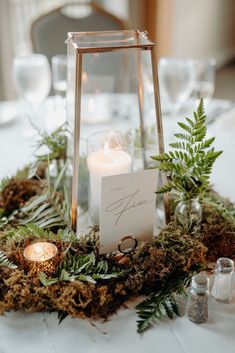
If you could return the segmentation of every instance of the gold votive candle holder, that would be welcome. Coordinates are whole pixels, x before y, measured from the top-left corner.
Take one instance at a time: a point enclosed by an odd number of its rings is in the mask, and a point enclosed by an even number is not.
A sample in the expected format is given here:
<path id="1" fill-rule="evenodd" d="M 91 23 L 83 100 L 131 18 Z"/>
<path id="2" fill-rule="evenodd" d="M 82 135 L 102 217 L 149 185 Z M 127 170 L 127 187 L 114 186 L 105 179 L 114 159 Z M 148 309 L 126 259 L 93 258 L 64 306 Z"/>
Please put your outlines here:
<path id="1" fill-rule="evenodd" d="M 55 272 L 56 266 L 56 260 L 58 253 L 58 248 L 53 244 L 49 242 L 38 242 L 27 245 L 23 252 L 23 255 L 26 261 L 28 271 L 34 274 L 37 274 L 41 272 L 45 272 L 47 274 L 52 274 Z"/>

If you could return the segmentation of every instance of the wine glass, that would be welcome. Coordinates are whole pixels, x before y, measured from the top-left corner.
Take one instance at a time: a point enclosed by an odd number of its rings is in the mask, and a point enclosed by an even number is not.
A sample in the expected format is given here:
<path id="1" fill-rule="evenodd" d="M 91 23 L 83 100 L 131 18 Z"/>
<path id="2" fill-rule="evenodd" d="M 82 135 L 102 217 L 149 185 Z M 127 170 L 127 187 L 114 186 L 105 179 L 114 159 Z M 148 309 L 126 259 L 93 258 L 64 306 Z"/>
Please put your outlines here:
<path id="1" fill-rule="evenodd" d="M 159 64 L 159 74 L 160 90 L 161 96 L 165 97 L 165 99 L 170 107 L 170 111 L 172 112 L 172 115 L 175 115 L 186 100 L 188 99 L 192 92 L 194 85 L 196 77 L 196 66 L 194 61 L 190 59 L 170 58 L 161 58 Z"/>
<path id="2" fill-rule="evenodd" d="M 60 54 L 62 55 L 56 55 L 52 57 L 52 62 L 51 60 L 52 66 L 52 76 L 53 88 L 56 95 L 61 95 L 59 96 L 65 97 L 66 92 L 67 88 L 67 57 L 68 56 Z"/>
<path id="3" fill-rule="evenodd" d="M 41 104 L 49 94 L 51 86 L 51 75 L 49 63 L 46 56 L 39 54 L 30 54 L 28 55 L 15 57 L 13 63 L 13 77 L 17 94 L 31 109 L 30 119 L 33 126 L 37 127 L 39 121 L 34 122 L 31 120 L 31 116 L 40 120 L 39 112 L 39 108 Z M 30 134 L 30 130 L 28 135 L 32 134 L 32 128 Z"/>
<path id="4" fill-rule="evenodd" d="M 66 120 L 66 103 L 67 81 L 67 55 L 60 54 L 52 57 L 51 61 L 52 73 L 52 83 L 53 89 L 55 96 L 53 100 L 54 104 L 54 110 L 50 120 L 48 118 L 47 125 L 47 129 L 52 130 L 57 128 L 63 124 Z"/>
<path id="5" fill-rule="evenodd" d="M 202 97 L 204 101 L 204 105 L 207 106 L 209 102 L 213 95 L 215 87 L 215 67 L 216 63 L 214 59 L 205 60 L 201 59 L 203 60 L 197 60 L 195 61 L 196 65 L 196 79 L 193 90 L 192 95 L 192 96 L 195 100 L 196 106 L 198 106 L 200 100 Z"/>
<path id="6" fill-rule="evenodd" d="M 194 61 L 190 59 L 172 58 L 161 58 L 159 64 L 159 79 L 161 100 L 162 100 L 164 105 L 163 108 L 166 114 L 162 117 L 164 117 L 163 121 L 165 133 L 165 137 L 166 145 L 171 142 L 177 129 L 177 121 L 180 117 L 175 118 L 177 114 L 182 105 L 187 101 L 191 94 L 193 89 L 196 77 L 196 66 Z"/>

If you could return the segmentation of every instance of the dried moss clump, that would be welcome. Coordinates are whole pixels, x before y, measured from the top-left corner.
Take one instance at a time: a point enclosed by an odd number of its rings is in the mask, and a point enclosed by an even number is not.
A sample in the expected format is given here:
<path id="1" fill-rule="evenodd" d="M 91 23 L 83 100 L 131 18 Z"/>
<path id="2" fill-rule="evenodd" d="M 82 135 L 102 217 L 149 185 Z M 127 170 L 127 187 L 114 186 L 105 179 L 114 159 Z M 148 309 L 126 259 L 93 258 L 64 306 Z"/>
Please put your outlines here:
<path id="1" fill-rule="evenodd" d="M 102 285 L 96 285 L 79 281 L 58 283 L 53 285 L 44 287 L 37 278 L 30 277 L 21 270 L 16 270 L 12 271 L 5 268 L 0 268 L 0 313 L 1 315 L 10 310 L 23 310 L 27 312 L 33 312 L 54 311 L 63 312 L 75 317 L 91 317 L 95 318 L 100 317 L 105 317 L 116 310 L 127 297 L 120 290 L 120 286 L 116 284 L 112 286 Z"/>
<path id="2" fill-rule="evenodd" d="M 234 259 L 235 257 L 235 223 L 223 216 L 220 212 L 216 211 L 213 207 L 209 206 L 203 206 L 203 216 L 201 230 L 201 240 L 208 249 L 207 258 L 208 261 L 216 261 L 220 257 L 228 257 Z"/>
<path id="3" fill-rule="evenodd" d="M 134 255 L 133 254 L 131 264 L 135 270 L 134 276 L 141 274 L 142 287 L 139 289 L 145 293 L 156 290 L 162 287 L 166 281 L 170 281 L 174 277 L 180 276 L 196 269 L 198 265 L 202 266 L 206 266 L 205 258 L 207 250 L 205 246 L 199 241 L 183 233 L 182 229 L 176 227 L 174 223 L 171 223 L 163 229 L 158 237 L 151 242 L 144 243 L 140 245 Z M 132 275 L 126 281 L 131 283 Z"/>
<path id="4" fill-rule="evenodd" d="M 4 215 L 8 215 L 21 207 L 32 197 L 42 192 L 42 185 L 40 181 L 32 179 L 21 179 L 19 180 L 15 179 L 11 179 L 0 195 L 0 208 L 4 209 Z"/>
<path id="5" fill-rule="evenodd" d="M 115 264 L 116 268 L 128 270 L 124 276 L 107 280 L 100 280 L 95 284 L 76 280 L 72 282 L 65 281 L 46 286 L 41 283 L 38 276 L 28 272 L 28 268 L 20 255 L 28 241 L 15 242 L 9 239 L 5 241 L 4 248 L 9 250 L 7 254 L 11 260 L 18 264 L 19 268 L 15 270 L 8 269 L 0 266 L 0 314 L 10 310 L 24 310 L 29 312 L 46 311 L 54 311 L 61 312 L 77 317 L 91 317 L 95 318 L 100 317 L 105 318 L 114 312 L 127 300 L 141 293 L 147 293 L 161 287 L 164 283 L 172 277 L 183 273 L 187 277 L 187 273 L 195 269 L 198 264 L 202 265 L 205 264 L 205 257 L 206 249 L 199 241 L 178 233 L 176 234 L 162 233 L 159 238 L 139 245 L 135 253 L 128 258 L 124 257 L 110 257 L 106 259 L 110 264 L 110 268 Z M 56 242 L 61 258 L 64 251 L 64 243 Z M 77 244 L 74 244 L 73 248 L 77 248 Z M 6 246 L 8 242 L 10 242 L 10 246 Z M 1 242 L 4 243 L 4 237 Z"/>

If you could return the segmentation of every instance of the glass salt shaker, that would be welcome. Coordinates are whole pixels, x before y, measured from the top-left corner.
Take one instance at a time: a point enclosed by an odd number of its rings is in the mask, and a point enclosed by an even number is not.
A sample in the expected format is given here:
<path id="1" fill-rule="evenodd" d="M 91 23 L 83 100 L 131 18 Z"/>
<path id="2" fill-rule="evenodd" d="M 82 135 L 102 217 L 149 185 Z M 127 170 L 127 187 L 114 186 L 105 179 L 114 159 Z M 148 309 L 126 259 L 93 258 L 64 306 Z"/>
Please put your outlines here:
<path id="1" fill-rule="evenodd" d="M 186 310 L 187 316 L 192 322 L 197 323 L 204 323 L 208 321 L 208 308 L 209 286 L 209 278 L 204 274 L 200 273 L 198 274 L 193 276 L 190 289 L 187 306 Z"/>
<path id="2" fill-rule="evenodd" d="M 229 303 L 232 299 L 232 282 L 234 267 L 234 263 L 231 259 L 227 258 L 220 258 L 217 260 L 214 277 L 214 281 L 211 292 L 211 295 L 213 299 L 219 302 L 225 303 Z"/>

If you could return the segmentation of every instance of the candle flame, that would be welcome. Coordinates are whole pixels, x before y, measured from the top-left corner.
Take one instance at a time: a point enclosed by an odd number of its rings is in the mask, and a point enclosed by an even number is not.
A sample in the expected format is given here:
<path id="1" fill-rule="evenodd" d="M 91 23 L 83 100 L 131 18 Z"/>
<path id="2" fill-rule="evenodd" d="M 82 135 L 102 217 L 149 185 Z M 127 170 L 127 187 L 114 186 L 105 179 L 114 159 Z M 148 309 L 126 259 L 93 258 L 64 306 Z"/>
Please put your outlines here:
<path id="1" fill-rule="evenodd" d="M 88 80 L 88 76 L 86 71 L 83 71 L 82 74 L 82 80 L 83 82 L 87 82 Z"/>
<path id="2" fill-rule="evenodd" d="M 29 245 L 25 248 L 24 252 L 24 256 L 27 260 L 31 261 L 40 262 L 46 261 L 52 258 L 56 255 L 58 250 L 57 247 L 53 244 L 46 242 L 40 242 Z"/>
<path id="3" fill-rule="evenodd" d="M 110 148 L 109 147 L 109 143 L 106 141 L 104 144 L 104 155 L 109 158 L 111 157 Z"/>
<path id="4" fill-rule="evenodd" d="M 94 112 L 95 110 L 95 104 L 93 98 L 90 98 L 88 104 L 88 111 L 90 112 Z"/>

